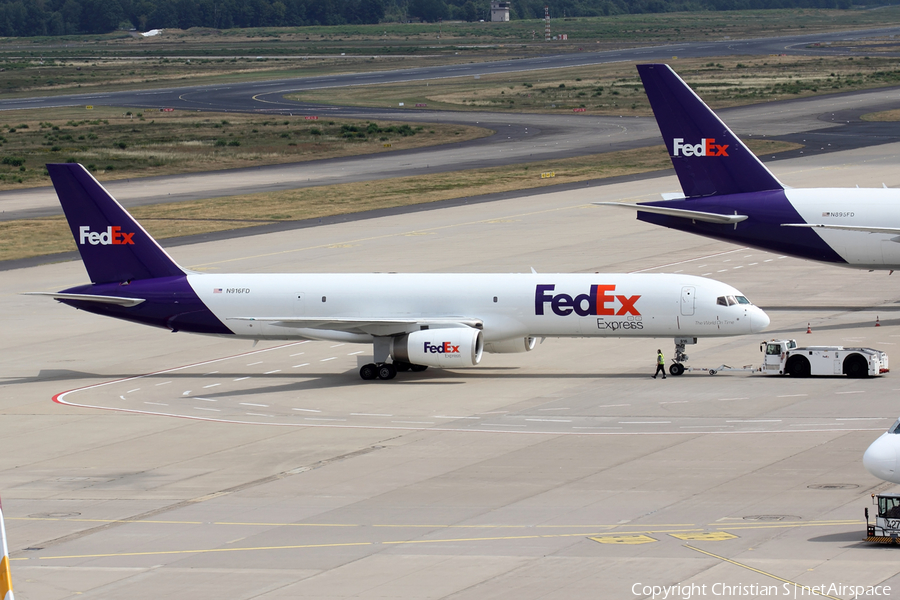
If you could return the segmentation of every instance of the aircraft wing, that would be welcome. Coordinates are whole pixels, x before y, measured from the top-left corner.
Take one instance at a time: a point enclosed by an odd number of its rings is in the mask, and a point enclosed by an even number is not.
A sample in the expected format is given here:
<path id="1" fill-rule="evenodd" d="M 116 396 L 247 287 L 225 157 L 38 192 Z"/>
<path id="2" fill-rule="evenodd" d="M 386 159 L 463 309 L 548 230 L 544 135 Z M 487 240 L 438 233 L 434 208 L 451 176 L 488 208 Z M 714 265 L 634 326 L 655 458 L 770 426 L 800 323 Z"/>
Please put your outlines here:
<path id="1" fill-rule="evenodd" d="M 135 306 L 144 302 L 146 300 L 139 298 L 129 298 L 125 297 L 83 294 L 44 292 L 27 292 L 22 295 L 29 295 L 48 296 L 58 300 L 73 300 L 87 302 L 94 302 L 104 304 L 110 304 L 128 307 Z"/>
<path id="2" fill-rule="evenodd" d="M 412 329 L 424 326 L 445 328 L 450 327 L 467 327 L 483 329 L 483 322 L 479 319 L 460 317 L 448 317 L 434 318 L 430 317 L 390 318 L 332 317 L 293 317 L 233 317 L 226 320 L 233 320 L 265 322 L 285 327 L 358 332 L 374 335 L 388 335 L 406 333 Z"/>
<path id="3" fill-rule="evenodd" d="M 885 234 L 900 235 L 900 228 L 881 227 L 859 226 L 828 224 L 809 224 L 799 223 L 797 224 L 782 224 L 782 226 L 789 227 L 817 228 L 832 229 Z"/>
<path id="4" fill-rule="evenodd" d="M 639 211 L 678 217 L 712 223 L 723 224 L 735 224 L 747 219 L 748 215 L 725 215 L 717 213 L 690 210 L 631 203 L 607 202 L 595 202 L 591 204 L 599 205 L 623 207 Z"/>

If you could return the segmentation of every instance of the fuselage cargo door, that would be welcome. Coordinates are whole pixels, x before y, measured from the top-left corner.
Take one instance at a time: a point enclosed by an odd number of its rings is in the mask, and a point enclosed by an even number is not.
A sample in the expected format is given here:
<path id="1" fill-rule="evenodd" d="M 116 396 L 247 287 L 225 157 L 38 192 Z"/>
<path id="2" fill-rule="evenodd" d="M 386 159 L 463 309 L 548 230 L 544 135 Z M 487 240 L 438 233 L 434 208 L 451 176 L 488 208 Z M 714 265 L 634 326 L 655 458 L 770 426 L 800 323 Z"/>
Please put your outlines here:
<path id="1" fill-rule="evenodd" d="M 681 299 L 681 315 L 686 316 L 690 316 L 694 315 L 695 301 L 695 287 L 691 286 L 685 286 L 682 288 Z"/>
<path id="2" fill-rule="evenodd" d="M 293 312 L 294 316 L 305 316 L 304 297 L 304 292 L 298 292 L 294 294 L 293 303 Z"/>

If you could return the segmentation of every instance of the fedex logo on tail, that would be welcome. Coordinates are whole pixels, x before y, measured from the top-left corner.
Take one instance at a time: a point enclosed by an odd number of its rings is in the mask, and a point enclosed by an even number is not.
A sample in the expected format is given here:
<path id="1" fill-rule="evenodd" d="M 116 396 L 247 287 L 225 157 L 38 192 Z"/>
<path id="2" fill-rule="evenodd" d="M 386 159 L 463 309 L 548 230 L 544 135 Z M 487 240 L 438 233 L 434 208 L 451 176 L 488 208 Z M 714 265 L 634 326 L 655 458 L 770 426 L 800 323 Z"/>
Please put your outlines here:
<path id="1" fill-rule="evenodd" d="M 591 285 L 589 293 L 572 296 L 568 294 L 554 294 L 555 284 L 540 284 L 536 286 L 535 301 L 535 315 L 545 315 L 545 307 L 549 302 L 551 311 L 558 316 L 565 316 L 574 312 L 578 316 L 601 315 L 641 315 L 635 305 L 641 295 L 626 296 L 611 294 L 616 290 L 616 285 Z"/>
<path id="2" fill-rule="evenodd" d="M 722 145 L 716 144 L 714 138 L 702 138 L 699 144 L 685 144 L 683 138 L 675 138 L 673 141 L 673 156 L 722 156 L 726 157 L 729 156 L 727 152 L 729 145 Z"/>
<path id="3" fill-rule="evenodd" d="M 119 226 L 109 226 L 106 231 L 102 233 L 91 231 L 89 226 L 80 226 L 79 231 L 80 246 L 86 243 L 93 245 L 134 245 L 133 236 L 136 234 L 123 232 Z"/>
<path id="4" fill-rule="evenodd" d="M 460 354 L 459 345 L 453 345 L 449 342 L 444 342 L 438 345 L 435 345 L 428 342 L 424 342 L 424 352 L 427 353 L 454 354 Z"/>

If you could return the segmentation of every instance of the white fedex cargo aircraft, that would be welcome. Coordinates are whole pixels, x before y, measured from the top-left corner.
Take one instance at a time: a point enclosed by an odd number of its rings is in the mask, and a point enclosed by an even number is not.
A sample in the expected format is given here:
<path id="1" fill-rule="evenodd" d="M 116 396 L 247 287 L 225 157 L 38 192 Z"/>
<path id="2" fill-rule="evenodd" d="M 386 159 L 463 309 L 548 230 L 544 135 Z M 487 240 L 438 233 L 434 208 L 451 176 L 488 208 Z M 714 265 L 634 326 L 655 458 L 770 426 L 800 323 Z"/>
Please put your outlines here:
<path id="1" fill-rule="evenodd" d="M 374 344 L 374 362 L 359 369 L 362 379 L 392 379 L 398 371 L 466 367 L 478 365 L 483 352 L 512 353 L 532 350 L 538 337 L 674 337 L 677 352 L 670 373 L 683 373 L 684 345 L 701 336 L 727 336 L 756 333 L 769 325 L 769 317 L 732 286 L 702 277 L 669 274 L 215 274 L 191 272 L 179 266 L 80 164 L 51 164 L 47 167 L 92 283 L 48 295 L 79 309 L 171 330 L 256 340 L 322 340 Z"/>
<path id="2" fill-rule="evenodd" d="M 682 194 L 664 194 L 664 200 L 641 203 L 594 203 L 635 209 L 639 220 L 712 238 L 807 259 L 851 268 L 893 270 L 900 267 L 900 189 L 825 188 L 793 189 L 782 184 L 768 169 L 667 64 L 644 64 L 637 67 L 682 189 Z"/>

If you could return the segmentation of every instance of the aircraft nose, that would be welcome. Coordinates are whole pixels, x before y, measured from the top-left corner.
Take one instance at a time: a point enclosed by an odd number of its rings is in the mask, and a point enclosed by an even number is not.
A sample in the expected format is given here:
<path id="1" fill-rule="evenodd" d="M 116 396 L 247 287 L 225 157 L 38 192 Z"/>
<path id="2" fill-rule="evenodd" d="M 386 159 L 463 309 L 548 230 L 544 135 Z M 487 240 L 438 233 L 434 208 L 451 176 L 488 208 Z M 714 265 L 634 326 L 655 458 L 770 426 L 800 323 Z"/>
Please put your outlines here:
<path id="1" fill-rule="evenodd" d="M 751 322 L 751 332 L 756 333 L 760 332 L 766 328 L 770 323 L 770 319 L 766 313 L 761 309 L 757 307 L 753 307 L 756 309 L 751 312 L 750 318 Z"/>
<path id="2" fill-rule="evenodd" d="M 895 483 L 900 483 L 900 473 L 897 469 L 897 447 L 900 442 L 900 437 L 894 434 L 886 433 L 873 442 L 864 453 L 863 462 L 866 469 L 873 475 L 883 480 Z"/>

